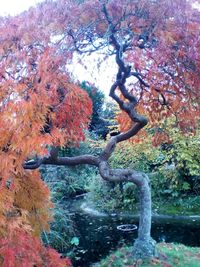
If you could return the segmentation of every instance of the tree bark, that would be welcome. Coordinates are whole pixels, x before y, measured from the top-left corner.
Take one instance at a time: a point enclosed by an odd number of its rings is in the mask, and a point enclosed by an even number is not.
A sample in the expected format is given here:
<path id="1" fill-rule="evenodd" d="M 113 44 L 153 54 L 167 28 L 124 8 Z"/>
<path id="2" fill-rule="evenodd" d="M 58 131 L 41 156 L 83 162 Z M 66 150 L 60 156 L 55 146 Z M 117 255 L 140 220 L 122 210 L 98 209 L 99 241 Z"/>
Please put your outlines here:
<path id="1" fill-rule="evenodd" d="M 141 187 L 139 187 L 140 191 L 140 217 L 139 222 L 138 237 L 135 242 L 134 245 L 133 252 L 133 256 L 138 259 L 139 258 L 147 258 L 155 256 L 156 253 L 155 248 L 156 242 L 151 237 L 151 229 L 152 217 L 151 206 L 152 208 L 151 199 L 151 190 L 149 182 L 149 179 L 145 174 L 144 181 Z"/>
<path id="2" fill-rule="evenodd" d="M 134 258 L 138 259 L 139 258 L 150 258 L 156 255 L 155 248 L 156 242 L 151 237 L 151 220 L 152 216 L 151 211 L 151 193 L 150 182 L 148 176 L 144 173 L 131 170 L 127 169 L 116 169 L 114 170 L 110 169 L 107 162 L 101 162 L 99 165 L 99 171 L 102 178 L 108 181 L 119 182 L 132 182 L 138 187 L 140 194 L 140 215 L 138 233 L 138 237 L 134 243 L 133 254 Z"/>

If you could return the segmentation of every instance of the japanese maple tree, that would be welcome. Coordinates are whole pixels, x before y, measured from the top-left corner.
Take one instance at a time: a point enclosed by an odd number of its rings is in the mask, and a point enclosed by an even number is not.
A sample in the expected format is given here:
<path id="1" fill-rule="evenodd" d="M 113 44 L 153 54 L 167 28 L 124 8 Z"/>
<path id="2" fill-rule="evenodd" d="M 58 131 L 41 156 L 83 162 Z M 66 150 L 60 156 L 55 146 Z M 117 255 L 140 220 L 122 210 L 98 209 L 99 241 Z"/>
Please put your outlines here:
<path id="1" fill-rule="evenodd" d="M 117 182 L 128 181 L 136 184 L 140 192 L 140 216 L 138 238 L 135 242 L 133 254 L 136 258 L 153 256 L 155 252 L 155 242 L 151 237 L 151 193 L 149 180 L 146 174 L 131 169 L 110 169 L 109 159 L 118 143 L 132 138 L 145 137 L 141 131 L 149 122 L 156 129 L 155 134 L 156 143 L 162 142 L 165 137 L 159 130 L 159 123 L 164 117 L 175 116 L 176 126 L 185 131 L 195 132 L 199 111 L 198 101 L 200 78 L 200 21 L 199 10 L 195 8 L 195 1 L 177 0 L 123 0 L 119 1 L 109 0 L 85 0 L 81 1 L 61 0 L 53 1 L 49 0 L 13 18 L 0 18 L 0 107 L 1 111 L 0 120 L 0 156 L 1 164 L 0 168 L 1 178 L 0 213 L 1 225 L 0 230 L 1 238 L 0 255 L 5 267 L 10 256 L 15 266 L 26 266 L 28 255 L 34 254 L 35 262 L 29 264 L 40 266 L 42 259 L 47 266 L 61 266 L 67 263 L 59 259 L 56 253 L 42 248 L 38 238 L 42 230 L 48 228 L 50 202 L 48 189 L 40 179 L 38 168 L 42 164 L 65 165 L 90 164 L 97 167 L 103 179 Z M 97 50 L 105 55 L 105 59 L 114 55 L 118 69 L 114 82 L 110 89 L 110 95 L 118 104 L 122 112 L 118 118 L 121 125 L 121 133 L 111 138 L 99 156 L 85 155 L 74 157 L 58 157 L 58 150 L 60 146 L 78 145 L 79 141 L 84 141 L 84 129 L 87 128 L 92 109 L 91 101 L 86 93 L 71 81 L 66 65 L 72 63 L 74 53 L 85 54 L 95 53 Z M 15 246 L 19 235 L 22 237 L 20 241 L 20 247 Z M 30 244 L 34 244 L 35 248 L 32 252 Z"/>

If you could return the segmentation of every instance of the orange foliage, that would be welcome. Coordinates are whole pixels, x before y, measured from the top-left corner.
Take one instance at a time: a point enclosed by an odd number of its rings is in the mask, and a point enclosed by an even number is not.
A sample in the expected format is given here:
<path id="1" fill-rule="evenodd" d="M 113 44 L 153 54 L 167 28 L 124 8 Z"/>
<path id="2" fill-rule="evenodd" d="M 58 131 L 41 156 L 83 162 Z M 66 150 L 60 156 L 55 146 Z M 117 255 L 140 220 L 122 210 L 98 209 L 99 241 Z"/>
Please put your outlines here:
<path id="1" fill-rule="evenodd" d="M 41 243 L 39 238 L 42 231 L 49 231 L 49 226 L 48 222 L 52 219 L 50 213 L 52 206 L 48 189 L 41 179 L 38 171 L 32 171 L 28 173 L 24 172 L 23 174 L 13 175 L 13 179 L 8 179 L 6 184 L 1 188 L 0 203 L 0 265 L 4 267 L 12 266 L 15 267 L 28 266 L 32 267 L 35 265 L 43 267 L 44 266 L 50 266 L 54 267 L 59 266 L 71 266 L 69 259 L 61 259 L 59 254 L 54 250 L 50 248 L 45 248 Z"/>
<path id="2" fill-rule="evenodd" d="M 14 204 L 13 202 L 14 207 L 20 207 L 20 210 L 26 212 L 26 216 L 28 221 L 32 228 L 32 234 L 39 237 L 41 232 L 49 230 L 49 226 L 48 222 L 52 219 L 49 212 L 52 207 L 52 203 L 50 201 L 49 189 L 48 188 L 41 179 L 40 176 L 39 171 L 31 171 L 28 176 L 26 172 L 21 176 L 15 177 L 14 181 L 15 183 L 15 189 Z"/>
<path id="3" fill-rule="evenodd" d="M 46 248 L 43 246 L 38 238 L 34 237 L 29 233 L 21 229 L 15 229 L 14 232 L 12 228 L 6 237 L 0 240 L 0 263 L 2 267 L 34 267 L 32 266 L 42 267 L 46 266 L 51 267 L 62 267 L 71 266 L 71 263 L 69 259 L 61 259 L 59 254 L 55 250 L 50 248 Z"/>
<path id="4" fill-rule="evenodd" d="M 44 16 L 43 10 L 37 9 L 32 9 L 28 12 L 12 18 L 0 18 L 0 33 L 1 39 L 0 48 L 0 152 L 0 255 L 3 266 L 49 266 L 69 266 L 70 262 L 60 258 L 56 251 L 44 248 L 39 240 L 41 232 L 49 229 L 49 222 L 52 218 L 50 210 L 52 206 L 48 189 L 41 179 L 38 171 L 24 171 L 23 166 L 24 161 L 35 156 L 48 156 L 50 146 L 78 145 L 80 141 L 84 141 L 84 130 L 87 128 L 92 110 L 92 104 L 87 94 L 76 85 L 72 83 L 66 70 L 66 64 L 70 57 L 70 53 L 63 54 L 57 44 L 51 41 L 52 33 L 60 33 L 62 26 L 53 20 L 55 14 L 51 6 L 44 4 L 45 8 L 49 8 L 48 17 Z"/>
<path id="5" fill-rule="evenodd" d="M 84 131 L 87 127 L 92 110 L 92 104 L 87 94 L 71 81 L 66 67 L 71 61 L 73 54 L 77 49 L 83 52 L 89 43 L 89 49 L 97 47 L 102 43 L 102 47 L 109 46 L 107 57 L 111 53 L 108 37 L 110 30 L 108 23 L 102 10 L 103 1 L 95 0 L 78 1 L 64 0 L 46 1 L 35 8 L 14 17 L 0 17 L 0 163 L 0 237 L 0 254 L 3 266 L 62 266 L 69 265 L 65 260 L 61 260 L 54 250 L 43 248 L 38 238 L 42 229 L 48 229 L 48 222 L 51 218 L 48 211 L 51 207 L 48 190 L 40 178 L 38 172 L 23 171 L 23 164 L 25 160 L 38 156 L 48 156 L 50 146 L 78 145 L 79 142 L 84 140 Z M 148 87 L 142 87 L 138 81 L 133 84 L 130 90 L 139 100 L 137 107 L 138 112 L 149 117 L 151 125 L 156 127 L 164 117 L 176 116 L 177 124 L 186 131 L 194 131 L 199 113 L 198 103 L 200 78 L 200 41 L 199 12 L 191 6 L 191 1 L 180 0 L 154 1 L 145 0 L 135 1 L 126 0 L 120 1 L 105 1 L 110 18 L 115 26 L 118 37 L 122 42 L 130 37 L 130 46 L 124 55 L 125 62 L 131 65 L 133 70 L 141 73 Z M 131 128 L 131 123 L 126 114 L 122 113 L 118 117 L 122 131 Z M 163 135 L 155 137 L 155 143 L 162 141 L 167 137 Z M 144 131 L 141 137 L 145 138 Z"/>

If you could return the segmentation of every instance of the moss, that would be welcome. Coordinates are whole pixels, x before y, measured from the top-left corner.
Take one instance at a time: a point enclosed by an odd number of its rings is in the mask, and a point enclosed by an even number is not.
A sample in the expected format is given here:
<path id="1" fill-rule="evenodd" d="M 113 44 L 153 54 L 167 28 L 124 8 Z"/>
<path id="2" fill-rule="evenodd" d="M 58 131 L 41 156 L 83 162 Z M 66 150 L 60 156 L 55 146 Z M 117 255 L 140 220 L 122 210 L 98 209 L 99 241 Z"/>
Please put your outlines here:
<path id="1" fill-rule="evenodd" d="M 132 253 L 133 247 L 125 247 L 121 248 L 114 252 L 106 258 L 99 263 L 94 265 L 96 267 L 131 267 L 135 266 L 148 267 L 152 266 L 161 267 L 171 267 L 175 266 L 184 267 L 200 267 L 200 248 L 187 247 L 183 245 L 179 244 L 165 243 L 158 243 L 157 246 L 158 256 L 150 260 L 139 260 L 135 261 L 132 257 Z"/>

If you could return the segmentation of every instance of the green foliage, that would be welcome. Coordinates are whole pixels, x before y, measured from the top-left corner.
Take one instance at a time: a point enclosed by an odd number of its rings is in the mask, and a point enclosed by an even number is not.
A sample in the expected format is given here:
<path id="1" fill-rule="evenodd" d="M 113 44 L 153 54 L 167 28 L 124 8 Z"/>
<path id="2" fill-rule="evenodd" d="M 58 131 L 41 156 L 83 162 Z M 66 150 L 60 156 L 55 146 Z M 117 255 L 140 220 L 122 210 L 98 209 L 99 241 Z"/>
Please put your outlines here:
<path id="1" fill-rule="evenodd" d="M 53 211 L 52 211 L 54 219 L 51 223 L 50 228 L 50 232 L 44 232 L 42 236 L 43 241 L 46 245 L 50 245 L 57 250 L 62 253 L 70 250 L 70 242 L 72 238 L 76 235 L 69 213 L 67 209 L 67 202 L 64 200 L 75 194 L 78 190 L 82 190 L 82 186 L 78 183 L 76 178 L 72 175 L 70 173 L 68 168 L 56 166 L 43 166 L 41 169 L 43 179 L 44 179 L 48 186 L 51 192 L 51 198 L 54 205 Z"/>
<path id="2" fill-rule="evenodd" d="M 122 195 L 120 192 L 120 185 L 116 185 L 112 183 L 104 181 L 98 174 L 97 176 L 91 177 L 91 181 L 89 184 L 88 189 L 89 193 L 87 197 L 87 199 L 90 203 L 90 204 L 94 206 L 101 211 L 110 211 L 118 209 L 121 207 L 123 202 Z"/>
<path id="3" fill-rule="evenodd" d="M 169 147 L 165 153 L 166 160 L 174 165 L 176 169 L 179 174 L 179 186 L 181 182 L 182 190 L 186 190 L 192 189 L 195 193 L 200 194 L 200 136 L 198 131 L 196 135 L 186 134 L 188 135 L 183 135 L 179 129 L 170 127 L 169 132 L 172 142 L 172 143 Z"/>
<path id="4" fill-rule="evenodd" d="M 152 140 L 148 139 L 141 143 L 132 144 L 128 142 L 126 142 L 120 143 L 111 157 L 110 162 L 111 166 L 114 168 L 125 168 L 136 169 L 141 171 L 148 172 L 152 169 L 153 165 L 158 163 L 163 160 L 162 159 L 163 155 L 160 152 L 158 148 L 152 147 L 151 141 Z"/>
<path id="5" fill-rule="evenodd" d="M 178 201 L 181 199 L 185 201 L 181 204 L 185 207 L 183 209 L 186 214 L 187 207 L 189 205 L 188 212 L 197 212 L 200 208 L 199 204 L 195 205 L 195 202 L 190 200 L 195 198 L 200 192 L 200 160 L 199 131 L 195 135 L 187 134 L 183 135 L 181 131 L 171 126 L 173 126 L 170 121 L 169 124 L 165 123 L 170 137 L 170 143 L 164 143 L 157 147 L 152 146 L 151 137 L 152 130 L 142 143 L 136 143 L 124 142 L 118 145 L 110 160 L 110 164 L 112 168 L 125 168 L 134 169 L 148 173 L 151 181 L 152 191 L 152 195 L 154 199 L 156 209 L 159 210 L 161 205 L 158 204 L 161 203 L 167 205 L 167 201 L 173 203 L 172 208 L 174 210 L 179 207 Z M 123 183 L 120 185 L 114 185 L 111 189 L 105 187 L 105 183 L 98 179 L 94 179 L 90 184 L 89 190 L 91 193 L 93 202 L 96 202 L 96 205 L 104 209 L 116 209 L 135 210 L 137 199 L 137 194 L 135 186 L 130 183 Z"/>
<path id="6" fill-rule="evenodd" d="M 185 196 L 174 199 L 170 199 L 169 201 L 167 198 L 160 198 L 159 200 L 155 200 L 153 204 L 153 210 L 158 213 L 162 214 L 173 215 L 199 215 L 200 209 L 200 197 L 198 196 Z"/>
<path id="7" fill-rule="evenodd" d="M 138 198 L 138 194 L 136 186 L 132 183 L 128 182 L 128 183 L 123 184 L 123 208 L 126 210 L 135 210 L 137 207 L 136 202 L 137 204 Z"/>
<path id="8" fill-rule="evenodd" d="M 105 211 L 120 210 L 137 210 L 138 194 L 137 189 L 133 183 L 122 183 L 118 184 L 105 182 L 99 177 L 94 178 L 96 179 L 92 179 L 89 185 L 89 200 L 95 207 Z M 116 168 L 124 168 L 137 169 L 150 172 L 150 166 L 153 162 L 157 160 L 156 158 L 159 153 L 158 149 L 154 148 L 155 152 L 153 153 L 151 152 L 150 147 L 150 141 L 148 144 L 138 144 L 133 148 L 132 144 L 126 142 L 119 145 L 116 149 L 110 160 L 111 167 Z M 145 150 L 145 145 L 150 149 Z"/>
<path id="9" fill-rule="evenodd" d="M 168 130 L 168 135 L 170 136 L 171 144 L 162 144 L 158 147 L 153 147 L 151 144 L 151 135 L 142 143 L 135 144 L 134 147 L 127 144 L 122 144 L 113 157 L 111 162 L 114 167 L 119 163 L 121 167 L 132 168 L 147 172 L 151 178 L 154 198 L 164 195 L 175 197 L 185 194 L 199 194 L 200 186 L 200 175 L 199 177 L 200 169 L 200 149 L 199 142 L 200 144 L 199 132 L 195 135 L 187 134 L 189 135 L 183 135 L 180 130 L 169 125 Z"/>
<path id="10" fill-rule="evenodd" d="M 85 166 L 82 165 L 70 167 L 71 166 L 48 166 L 50 165 L 41 167 L 42 176 L 45 181 L 49 185 L 53 199 L 61 201 L 63 199 L 67 199 L 75 196 L 82 193 L 86 192 L 88 187 L 88 183 L 90 183 L 91 177 L 95 176 L 97 171 L 95 167 L 89 165 Z M 76 156 L 84 154 L 88 154 L 92 153 L 94 155 L 98 155 L 101 150 L 101 143 L 94 140 L 89 137 L 86 142 L 80 144 L 78 148 L 77 147 L 69 148 L 67 147 L 60 149 L 59 154 L 61 156 Z"/>
<path id="11" fill-rule="evenodd" d="M 103 109 L 104 100 L 105 96 L 104 96 L 103 92 L 86 82 L 85 81 L 81 83 L 81 88 L 85 90 L 88 94 L 92 101 L 93 107 L 92 111 L 92 115 L 90 124 L 89 129 L 98 135 L 98 136 L 102 136 L 102 135 L 105 130 L 105 126 L 106 126 L 101 116 Z"/>
<path id="12" fill-rule="evenodd" d="M 104 108 L 101 114 L 101 118 L 102 117 L 104 122 L 106 126 L 106 131 L 103 137 L 104 137 L 104 140 L 109 133 L 111 136 L 115 135 L 119 133 L 119 126 L 116 120 L 116 117 L 119 112 L 119 108 L 117 104 L 114 101 L 110 100 L 106 100 L 104 104 Z"/>
<path id="13" fill-rule="evenodd" d="M 169 127 L 168 131 L 171 140 L 171 144 L 165 144 L 165 146 L 161 145 L 159 149 L 162 154 L 163 158 L 161 164 L 156 164 L 151 174 L 151 178 L 153 191 L 153 196 L 159 198 L 167 196 L 167 197 L 178 198 L 193 195 L 198 195 L 200 191 L 200 157 L 199 159 L 200 151 L 199 143 L 200 141 L 198 132 L 197 135 L 184 135 L 176 128 Z"/>
<path id="14" fill-rule="evenodd" d="M 63 199 L 67 199 L 67 198 L 75 196 L 78 192 L 82 192 L 84 189 L 84 180 L 82 179 L 77 179 L 77 176 L 80 174 L 81 170 L 76 171 L 72 168 L 59 166 L 47 166 L 49 167 L 44 167 L 42 168 L 43 178 L 50 188 L 52 197 L 55 201 Z"/>
<path id="15" fill-rule="evenodd" d="M 54 209 L 54 220 L 55 221 L 51 222 L 51 228 L 50 232 L 43 232 L 42 237 L 44 243 L 49 246 L 50 245 L 61 253 L 63 253 L 70 250 L 71 249 L 70 242 L 72 238 L 76 235 L 70 215 L 66 208 L 66 207 L 65 203 L 61 203 L 57 202 L 54 200 L 55 204 Z"/>
<path id="16" fill-rule="evenodd" d="M 79 238 L 77 237 L 73 237 L 70 242 L 71 246 L 72 245 L 78 246 L 79 244 Z"/>
<path id="17" fill-rule="evenodd" d="M 102 146 L 104 145 L 103 141 L 99 140 L 96 140 L 96 139 L 92 132 L 86 132 L 85 135 L 86 135 L 86 139 L 85 142 L 81 142 L 78 147 L 65 147 L 61 148 L 59 152 L 59 156 L 77 156 L 85 154 L 91 154 L 96 156 L 100 154 L 101 152 Z"/>
<path id="18" fill-rule="evenodd" d="M 115 117 L 116 117 L 116 113 L 119 112 L 119 109 L 115 102 L 111 101 L 112 100 L 106 101 L 105 96 L 102 91 L 95 87 L 84 81 L 84 82 L 81 83 L 81 88 L 85 90 L 88 94 L 92 101 L 93 105 L 93 110 L 91 120 L 89 127 L 90 132 L 98 137 L 105 139 L 108 134 L 109 133 L 113 134 L 113 132 L 118 132 L 118 126 Z"/>
<path id="19" fill-rule="evenodd" d="M 176 266 L 183 267 L 187 266 L 194 267 L 200 267 L 199 254 L 199 248 L 186 247 L 186 246 L 178 244 L 157 243 L 158 257 L 153 258 L 150 260 L 137 260 L 137 261 L 132 258 L 131 251 L 134 249 L 129 247 L 124 247 L 114 252 L 105 259 L 103 259 L 100 263 L 95 265 L 95 267 L 131 267 L 135 266 L 148 267 L 152 266 L 161 267 L 169 267 Z"/>
<path id="20" fill-rule="evenodd" d="M 94 177 L 91 177 L 91 181 L 88 188 L 89 193 L 87 197 L 87 199 L 91 206 L 93 206 L 100 211 L 110 212 L 120 210 L 118 211 L 124 210 L 128 211 L 129 210 L 134 211 L 132 210 L 137 210 L 138 206 L 137 204 L 138 200 L 138 194 L 136 186 L 132 183 L 123 183 L 117 184 L 119 183 L 113 183 L 102 180 L 102 178 L 98 175 Z"/>
<path id="21" fill-rule="evenodd" d="M 95 177 L 96 173 L 96 169 L 91 166 L 78 166 L 74 167 L 56 166 L 52 166 L 48 165 L 46 166 L 42 166 L 40 170 L 42 174 L 43 179 L 47 184 L 51 192 L 51 196 L 54 207 L 53 211 L 54 219 L 51 223 L 51 230 L 49 233 L 45 232 L 43 234 L 43 240 L 46 245 L 50 245 L 61 253 L 65 253 L 69 251 L 73 252 L 74 246 L 78 246 L 78 239 L 76 231 L 74 228 L 72 220 L 67 208 L 69 204 L 67 200 L 85 192 L 88 190 L 88 185 L 90 182 L 91 177 Z M 82 154 L 91 153 L 90 152 L 96 155 L 99 153 L 100 149 L 96 141 L 90 140 L 84 143 L 81 143 L 79 148 L 63 148 L 58 152 L 62 156 L 70 156 Z"/>

